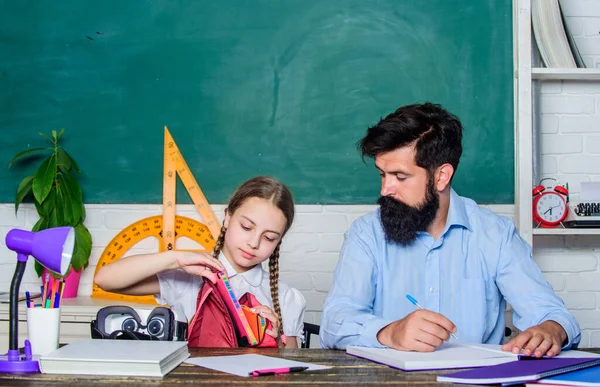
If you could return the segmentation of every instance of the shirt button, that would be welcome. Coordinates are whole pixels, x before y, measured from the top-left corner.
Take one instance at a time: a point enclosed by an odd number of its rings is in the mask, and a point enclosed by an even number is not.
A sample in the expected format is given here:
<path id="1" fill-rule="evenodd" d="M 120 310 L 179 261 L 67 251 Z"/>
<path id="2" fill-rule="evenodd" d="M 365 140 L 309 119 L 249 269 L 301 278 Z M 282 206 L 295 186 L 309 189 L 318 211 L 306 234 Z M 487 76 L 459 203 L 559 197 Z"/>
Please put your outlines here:
<path id="1" fill-rule="evenodd" d="M 434 288 L 432 287 L 430 287 L 429 290 L 429 292 L 434 292 Z"/>

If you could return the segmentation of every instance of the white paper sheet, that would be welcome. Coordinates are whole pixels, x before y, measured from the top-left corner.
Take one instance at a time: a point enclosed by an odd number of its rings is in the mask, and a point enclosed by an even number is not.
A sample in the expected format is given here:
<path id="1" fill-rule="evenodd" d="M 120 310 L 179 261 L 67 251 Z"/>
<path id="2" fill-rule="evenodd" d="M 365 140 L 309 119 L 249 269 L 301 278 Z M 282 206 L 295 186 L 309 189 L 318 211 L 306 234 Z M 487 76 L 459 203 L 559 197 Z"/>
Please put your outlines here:
<path id="1" fill-rule="evenodd" d="M 591 182 L 581 182 L 580 201 L 587 201 L 600 202 L 600 182 L 596 181 Z"/>
<path id="2" fill-rule="evenodd" d="M 255 354 L 246 354 L 242 355 L 221 356 L 189 358 L 184 362 L 239 376 L 248 377 L 251 372 L 257 370 L 274 368 L 295 367 L 300 366 L 309 367 L 305 372 L 330 368 L 331 367 L 315 364 L 295 361 L 279 358 Z"/>

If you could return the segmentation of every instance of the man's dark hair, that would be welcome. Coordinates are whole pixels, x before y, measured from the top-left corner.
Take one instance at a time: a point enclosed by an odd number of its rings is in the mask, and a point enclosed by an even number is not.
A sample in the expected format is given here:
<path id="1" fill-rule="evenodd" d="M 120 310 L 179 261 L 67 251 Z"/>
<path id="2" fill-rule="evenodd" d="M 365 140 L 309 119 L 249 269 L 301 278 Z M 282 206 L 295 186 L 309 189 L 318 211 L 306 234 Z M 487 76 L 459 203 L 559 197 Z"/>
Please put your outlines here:
<path id="1" fill-rule="evenodd" d="M 363 158 L 367 156 L 373 158 L 380 154 L 411 145 L 415 145 L 415 163 L 430 173 L 434 172 L 436 168 L 446 163 L 451 164 L 456 172 L 462 152 L 462 124 L 458 118 L 444 109 L 441 105 L 427 102 L 423 104 L 404 105 L 380 121 L 374 126 L 369 128 L 365 137 L 360 140 L 357 144 Z"/>

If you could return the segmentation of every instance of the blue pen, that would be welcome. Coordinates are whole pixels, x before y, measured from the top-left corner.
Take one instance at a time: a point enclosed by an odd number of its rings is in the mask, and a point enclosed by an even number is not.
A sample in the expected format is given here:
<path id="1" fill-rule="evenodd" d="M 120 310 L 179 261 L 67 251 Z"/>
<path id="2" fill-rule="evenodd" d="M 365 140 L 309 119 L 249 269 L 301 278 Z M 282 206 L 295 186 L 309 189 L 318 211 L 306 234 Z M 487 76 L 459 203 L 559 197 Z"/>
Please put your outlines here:
<path id="1" fill-rule="evenodd" d="M 58 308 L 59 306 L 59 299 L 60 301 L 59 296 L 60 296 L 59 292 L 56 292 L 55 295 L 53 304 L 53 308 Z"/>
<path id="2" fill-rule="evenodd" d="M 27 308 L 30 308 L 31 306 L 31 301 L 30 292 L 28 291 L 26 291 L 26 302 Z"/>
<path id="3" fill-rule="evenodd" d="M 406 297 L 411 303 L 419 308 L 424 310 L 425 308 L 418 303 L 417 300 L 410 295 L 406 293 Z M 457 340 L 459 340 L 458 336 L 456 334 L 452 333 L 451 332 L 451 336 Z"/>

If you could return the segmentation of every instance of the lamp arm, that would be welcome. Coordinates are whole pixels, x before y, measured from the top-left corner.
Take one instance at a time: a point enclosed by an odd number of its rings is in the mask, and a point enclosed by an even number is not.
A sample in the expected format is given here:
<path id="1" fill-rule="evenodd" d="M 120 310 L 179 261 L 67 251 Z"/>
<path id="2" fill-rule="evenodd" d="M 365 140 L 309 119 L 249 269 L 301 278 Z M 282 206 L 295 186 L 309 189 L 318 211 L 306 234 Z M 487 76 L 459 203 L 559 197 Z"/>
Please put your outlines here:
<path id="1" fill-rule="evenodd" d="M 27 256 L 24 254 L 25 260 L 22 260 L 21 254 L 19 254 L 19 258 L 16 267 L 15 272 L 12 279 L 10 291 L 10 300 L 9 323 L 9 351 L 14 350 L 18 350 L 18 300 L 20 284 L 26 267 L 26 263 Z"/>

